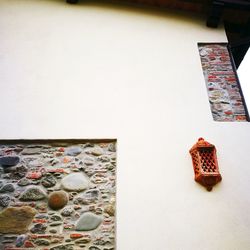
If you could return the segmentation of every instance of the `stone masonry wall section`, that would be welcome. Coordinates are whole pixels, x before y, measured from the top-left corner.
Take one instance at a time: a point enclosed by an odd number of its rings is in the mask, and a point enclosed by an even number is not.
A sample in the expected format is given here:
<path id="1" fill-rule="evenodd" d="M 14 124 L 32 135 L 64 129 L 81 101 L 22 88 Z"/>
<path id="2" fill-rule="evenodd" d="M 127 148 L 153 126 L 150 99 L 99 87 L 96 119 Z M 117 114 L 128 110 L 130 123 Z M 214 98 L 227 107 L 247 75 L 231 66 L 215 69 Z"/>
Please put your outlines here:
<path id="1" fill-rule="evenodd" d="M 38 143 L 34 141 L 20 141 L 0 144 L 0 250 L 96 250 L 115 250 L 115 207 L 116 185 L 116 142 L 78 140 L 78 142 L 70 141 L 51 141 Z"/>
<path id="2" fill-rule="evenodd" d="M 226 44 L 198 44 L 200 56 L 208 93 L 211 110 L 213 117 L 214 121 L 248 121 L 248 115 L 240 89 L 238 82 L 236 73 L 234 69 L 231 61 L 229 52 Z"/>

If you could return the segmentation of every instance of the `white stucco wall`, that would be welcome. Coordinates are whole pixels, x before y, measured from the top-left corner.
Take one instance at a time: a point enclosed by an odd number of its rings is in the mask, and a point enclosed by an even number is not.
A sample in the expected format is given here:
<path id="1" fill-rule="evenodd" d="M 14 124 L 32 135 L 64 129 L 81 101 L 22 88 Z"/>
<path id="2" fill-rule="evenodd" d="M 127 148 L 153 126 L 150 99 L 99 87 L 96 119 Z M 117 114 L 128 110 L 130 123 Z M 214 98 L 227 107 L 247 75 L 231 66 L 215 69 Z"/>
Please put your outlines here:
<path id="1" fill-rule="evenodd" d="M 211 114 L 197 46 L 197 42 L 226 42 L 223 29 L 212 29 L 206 28 L 204 19 L 176 13 L 145 10 L 116 5 L 83 2 L 77 5 L 66 5 L 63 0 L 42 0 L 38 1 L 26 0 L 0 0 L 0 104 L 1 108 L 0 135 L 1 139 L 26 138 L 118 138 L 117 197 L 117 250 L 250 250 L 250 153 L 250 123 L 222 123 L 214 122 Z M 193 181 L 193 169 L 188 151 L 200 136 L 217 145 L 219 166 L 223 179 L 210 193 Z"/>

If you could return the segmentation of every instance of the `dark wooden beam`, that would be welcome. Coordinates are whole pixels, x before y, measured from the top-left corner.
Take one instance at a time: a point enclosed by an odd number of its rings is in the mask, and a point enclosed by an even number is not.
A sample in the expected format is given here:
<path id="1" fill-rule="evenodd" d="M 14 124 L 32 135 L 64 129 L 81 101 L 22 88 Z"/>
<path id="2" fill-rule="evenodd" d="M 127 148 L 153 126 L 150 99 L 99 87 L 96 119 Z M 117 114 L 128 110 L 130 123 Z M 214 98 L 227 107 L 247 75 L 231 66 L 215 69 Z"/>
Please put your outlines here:
<path id="1" fill-rule="evenodd" d="M 234 60 L 236 68 L 238 68 L 239 67 L 247 52 L 249 48 L 250 41 L 250 37 L 248 40 L 248 43 L 240 45 L 237 46 L 233 45 L 230 46 L 231 50 Z"/>
<path id="2" fill-rule="evenodd" d="M 240 29 L 238 35 L 233 37 L 229 32 L 228 34 L 228 27 L 230 31 L 230 24 L 226 23 L 225 22 L 225 27 L 227 34 L 229 43 L 232 53 L 235 63 L 237 69 L 239 67 L 247 52 L 250 46 L 250 17 L 247 22 L 243 25 L 242 24 L 242 29 Z"/>
<path id="3" fill-rule="evenodd" d="M 250 10 L 250 1 L 246 0 L 217 0 L 217 1 L 222 3 L 224 4 L 226 8 L 230 8 L 242 10 Z"/>
<path id="4" fill-rule="evenodd" d="M 210 9 L 207 20 L 207 25 L 208 27 L 217 28 L 220 22 L 221 17 L 223 12 L 224 6 L 224 4 L 218 1 L 213 1 L 211 6 Z"/>
<path id="5" fill-rule="evenodd" d="M 230 43 L 231 45 L 231 47 L 234 47 L 232 48 L 237 47 L 248 45 L 249 47 L 250 43 L 250 35 L 249 37 L 242 39 L 240 39 L 234 42 Z"/>
<path id="6" fill-rule="evenodd" d="M 78 3 L 78 0 L 66 0 L 67 3 L 74 4 Z"/>
<path id="7" fill-rule="evenodd" d="M 250 1 L 248 0 L 213 0 L 210 5 L 208 15 L 207 22 L 207 26 L 210 27 L 214 27 L 214 28 L 218 27 L 221 18 L 224 10 L 226 10 L 225 11 L 230 9 L 232 10 L 236 10 L 249 11 L 250 9 Z"/>

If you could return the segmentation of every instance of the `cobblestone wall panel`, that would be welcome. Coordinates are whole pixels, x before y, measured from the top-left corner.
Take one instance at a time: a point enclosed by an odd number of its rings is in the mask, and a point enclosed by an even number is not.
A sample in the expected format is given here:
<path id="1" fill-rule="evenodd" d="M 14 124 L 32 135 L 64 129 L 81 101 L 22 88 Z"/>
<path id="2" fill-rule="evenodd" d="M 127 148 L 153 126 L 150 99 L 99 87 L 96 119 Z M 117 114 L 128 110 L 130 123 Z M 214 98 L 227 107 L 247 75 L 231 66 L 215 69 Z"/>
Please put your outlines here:
<path id="1" fill-rule="evenodd" d="M 0 144 L 0 249 L 7 250 L 74 250 L 78 249 L 95 250 L 115 250 L 115 230 L 116 158 L 116 142 L 90 142 L 71 143 L 62 142 L 55 144 L 45 143 L 39 144 L 30 142 L 25 143 L 21 141 L 16 144 Z"/>

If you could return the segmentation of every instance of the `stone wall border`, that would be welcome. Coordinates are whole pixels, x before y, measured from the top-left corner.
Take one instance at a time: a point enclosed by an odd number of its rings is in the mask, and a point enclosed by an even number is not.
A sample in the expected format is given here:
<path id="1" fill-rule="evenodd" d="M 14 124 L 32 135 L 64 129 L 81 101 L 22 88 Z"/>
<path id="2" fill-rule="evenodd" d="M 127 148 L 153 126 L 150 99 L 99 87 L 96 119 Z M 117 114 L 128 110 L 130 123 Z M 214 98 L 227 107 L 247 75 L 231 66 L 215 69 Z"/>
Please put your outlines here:
<path id="1" fill-rule="evenodd" d="M 237 121 L 238 122 L 250 122 L 249 115 L 244 97 L 233 58 L 230 48 L 230 45 L 227 43 L 198 43 L 198 48 L 207 89 L 209 100 L 211 110 L 214 121 L 231 122 Z"/>

